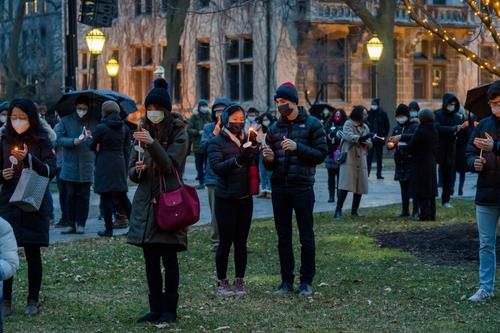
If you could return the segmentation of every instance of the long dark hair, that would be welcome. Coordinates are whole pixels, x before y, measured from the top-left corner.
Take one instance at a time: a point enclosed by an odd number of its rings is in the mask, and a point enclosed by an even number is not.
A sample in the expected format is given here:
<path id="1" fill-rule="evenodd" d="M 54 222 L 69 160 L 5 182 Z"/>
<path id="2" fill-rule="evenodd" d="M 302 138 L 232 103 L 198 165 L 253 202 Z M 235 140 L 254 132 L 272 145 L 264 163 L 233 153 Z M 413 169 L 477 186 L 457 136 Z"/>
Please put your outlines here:
<path id="1" fill-rule="evenodd" d="M 158 124 L 152 123 L 147 117 L 147 110 L 145 111 L 146 113 L 145 117 L 140 120 L 140 126 L 150 132 L 151 136 L 155 139 L 157 139 L 160 143 L 167 142 L 173 128 L 173 121 L 171 112 L 164 108 L 158 105 L 154 105 L 157 107 L 155 109 L 159 111 L 163 111 L 165 115 L 163 121 Z"/>
<path id="2" fill-rule="evenodd" d="M 332 116 L 331 114 L 330 122 L 333 124 L 339 125 L 343 125 L 348 118 L 346 112 L 342 109 L 339 108 L 334 110 Z M 337 112 L 339 112 L 341 116 L 341 120 L 340 123 L 336 123 L 334 119 Z"/>
<path id="3" fill-rule="evenodd" d="M 37 140 L 48 137 L 48 134 L 41 124 L 37 109 L 35 105 L 31 100 L 22 98 L 20 99 L 14 99 L 10 104 L 8 112 L 8 119 L 6 123 L 6 129 L 8 137 L 17 137 L 22 135 L 24 137 L 28 136 L 33 138 Z M 28 117 L 30 127 L 27 131 L 21 134 L 17 133 L 12 126 L 11 119 L 12 113 L 14 108 L 18 108 L 22 110 Z"/>
<path id="4" fill-rule="evenodd" d="M 351 110 L 350 119 L 353 121 L 360 122 L 364 122 L 363 119 L 364 113 L 366 110 L 366 108 L 364 106 L 360 105 L 356 105 L 355 107 L 354 105 L 352 112 Z"/>

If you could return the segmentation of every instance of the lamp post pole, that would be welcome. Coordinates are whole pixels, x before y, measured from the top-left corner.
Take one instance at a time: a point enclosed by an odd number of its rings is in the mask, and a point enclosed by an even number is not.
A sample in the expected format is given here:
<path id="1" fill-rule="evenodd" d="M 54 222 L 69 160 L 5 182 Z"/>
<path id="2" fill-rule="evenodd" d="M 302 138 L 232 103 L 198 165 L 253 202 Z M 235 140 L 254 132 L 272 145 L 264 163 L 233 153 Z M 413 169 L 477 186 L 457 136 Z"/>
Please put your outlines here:
<path id="1" fill-rule="evenodd" d="M 380 59 L 382 54 L 383 48 L 383 44 L 377 36 L 376 34 L 367 42 L 367 49 L 371 62 L 372 60 L 371 70 L 372 88 L 371 86 L 372 94 L 372 98 L 377 98 L 377 69 L 376 64 Z"/>

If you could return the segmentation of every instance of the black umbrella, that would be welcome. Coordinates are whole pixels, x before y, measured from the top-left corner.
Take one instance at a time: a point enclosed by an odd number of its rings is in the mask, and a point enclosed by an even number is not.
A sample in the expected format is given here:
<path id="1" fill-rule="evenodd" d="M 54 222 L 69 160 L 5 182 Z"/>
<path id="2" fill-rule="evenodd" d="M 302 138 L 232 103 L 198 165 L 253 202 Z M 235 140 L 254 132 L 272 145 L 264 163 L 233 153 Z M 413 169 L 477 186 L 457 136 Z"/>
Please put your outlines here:
<path id="1" fill-rule="evenodd" d="M 100 118 L 101 107 L 102 103 L 109 100 L 117 102 L 121 109 L 123 118 L 128 114 L 136 111 L 137 109 L 134 101 L 129 97 L 123 94 L 118 93 L 114 91 L 104 90 L 81 90 L 79 91 L 71 91 L 64 94 L 56 104 L 55 109 L 60 117 L 63 117 L 70 114 L 75 111 L 75 105 L 76 99 L 80 96 L 86 96 L 90 103 L 89 108 L 90 113 Z"/>
<path id="2" fill-rule="evenodd" d="M 313 104 L 309 109 L 309 111 L 310 115 L 315 117 L 319 119 L 323 119 L 322 113 L 325 108 L 327 108 L 332 114 L 335 110 L 335 108 L 328 104 L 324 103 L 316 103 L 318 104 Z"/>
<path id="3" fill-rule="evenodd" d="M 467 91 L 467 96 L 464 108 L 468 110 L 475 115 L 480 119 L 487 117 L 491 114 L 491 109 L 488 103 L 487 91 L 491 84 L 487 84 L 485 85 L 479 86 Z"/>

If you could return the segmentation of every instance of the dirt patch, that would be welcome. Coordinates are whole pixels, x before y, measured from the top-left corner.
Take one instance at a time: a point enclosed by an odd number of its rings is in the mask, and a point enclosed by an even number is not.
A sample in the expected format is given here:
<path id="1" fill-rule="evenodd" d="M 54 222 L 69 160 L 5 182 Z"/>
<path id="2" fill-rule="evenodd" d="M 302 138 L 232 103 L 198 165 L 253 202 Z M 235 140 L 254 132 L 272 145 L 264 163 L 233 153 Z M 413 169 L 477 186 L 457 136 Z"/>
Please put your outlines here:
<path id="1" fill-rule="evenodd" d="M 393 248 L 408 251 L 425 261 L 440 265 L 455 265 L 465 262 L 478 261 L 479 238 L 476 225 L 472 224 L 460 224 L 421 230 L 380 234 L 375 238 L 382 247 Z M 497 256 L 497 262 L 500 263 L 500 245 L 496 247 Z"/>

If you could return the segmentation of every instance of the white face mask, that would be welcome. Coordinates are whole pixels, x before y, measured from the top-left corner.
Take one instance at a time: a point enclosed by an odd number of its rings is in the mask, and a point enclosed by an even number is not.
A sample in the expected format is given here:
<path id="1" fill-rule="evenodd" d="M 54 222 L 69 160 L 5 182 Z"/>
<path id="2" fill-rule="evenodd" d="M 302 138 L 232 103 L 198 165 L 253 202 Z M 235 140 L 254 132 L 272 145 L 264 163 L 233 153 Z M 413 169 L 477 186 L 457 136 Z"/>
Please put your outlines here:
<path id="1" fill-rule="evenodd" d="M 492 105 L 491 109 L 493 114 L 498 118 L 500 118 L 500 107 L 493 107 Z"/>
<path id="2" fill-rule="evenodd" d="M 12 126 L 17 133 L 20 134 L 24 133 L 25 132 L 29 129 L 30 126 L 29 121 L 20 119 L 17 119 L 12 121 Z"/>
<path id="3" fill-rule="evenodd" d="M 249 116 L 247 117 L 249 121 L 254 122 L 256 118 L 255 116 Z"/>
<path id="4" fill-rule="evenodd" d="M 326 110 L 323 110 L 323 116 L 326 117 L 330 114 L 329 110 L 328 109 L 324 109 Z"/>
<path id="5" fill-rule="evenodd" d="M 378 105 L 372 105 L 371 108 L 373 110 L 378 110 Z"/>
<path id="6" fill-rule="evenodd" d="M 418 112 L 416 111 L 411 111 L 410 114 L 411 118 L 416 118 L 418 116 Z"/>
<path id="7" fill-rule="evenodd" d="M 200 112 L 205 114 L 209 112 L 211 110 L 207 107 L 201 107 L 200 110 Z"/>
<path id="8" fill-rule="evenodd" d="M 79 117 L 82 118 L 88 113 L 88 110 L 81 109 L 77 109 L 76 111 Z"/>
<path id="9" fill-rule="evenodd" d="M 451 104 L 453 105 L 448 105 L 447 108 L 448 111 L 451 112 L 455 111 L 455 105 Z"/>
<path id="10" fill-rule="evenodd" d="M 408 121 L 408 117 L 404 116 L 400 117 L 397 117 L 396 120 L 400 125 L 401 123 L 401 125 L 406 123 Z"/>
<path id="11" fill-rule="evenodd" d="M 261 123 L 266 127 L 269 127 L 270 123 L 271 123 L 270 120 L 265 120 Z"/>
<path id="12" fill-rule="evenodd" d="M 7 116 L 5 115 L 0 115 L 0 122 L 2 123 L 6 123 L 7 119 Z"/>
<path id="13" fill-rule="evenodd" d="M 147 117 L 153 124 L 157 124 L 163 121 L 165 115 L 163 111 L 151 110 L 153 111 L 147 111 Z"/>

